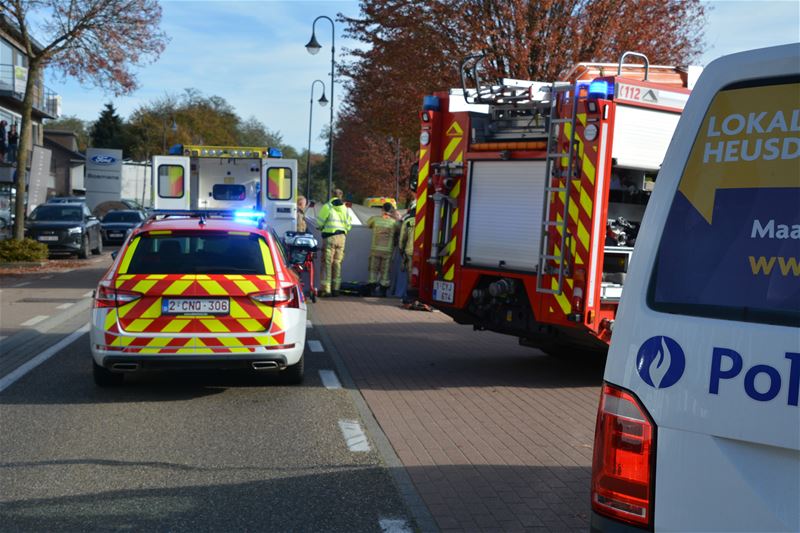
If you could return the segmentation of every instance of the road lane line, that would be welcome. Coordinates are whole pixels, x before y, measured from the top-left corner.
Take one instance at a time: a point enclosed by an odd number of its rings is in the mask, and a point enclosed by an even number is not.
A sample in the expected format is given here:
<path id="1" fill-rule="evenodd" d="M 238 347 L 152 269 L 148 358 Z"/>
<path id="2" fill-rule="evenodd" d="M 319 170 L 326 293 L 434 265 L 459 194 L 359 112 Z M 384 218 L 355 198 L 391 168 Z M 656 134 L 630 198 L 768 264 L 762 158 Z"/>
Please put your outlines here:
<path id="1" fill-rule="evenodd" d="M 67 269 L 63 270 L 57 272 L 60 274 L 73 272 L 76 269 Z"/>
<path id="2" fill-rule="evenodd" d="M 371 449 L 367 437 L 358 421 L 350 420 L 340 420 L 339 425 L 349 450 L 352 452 L 367 452 Z"/>
<path id="3" fill-rule="evenodd" d="M 87 298 L 92 296 L 94 291 L 88 291 L 88 292 L 83 294 L 81 297 L 83 298 Z"/>
<path id="4" fill-rule="evenodd" d="M 9 286 L 12 288 L 17 288 L 26 286 L 31 284 L 31 282 L 23 282 L 13 285 Z"/>
<path id="5" fill-rule="evenodd" d="M 44 276 L 43 276 L 39 279 L 44 280 L 50 279 L 54 276 L 52 275 L 46 275 Z"/>
<path id="6" fill-rule="evenodd" d="M 309 348 L 312 352 L 324 352 L 324 348 L 319 340 L 309 340 L 308 339 L 307 344 Z"/>
<path id="7" fill-rule="evenodd" d="M 392 519 L 380 518 L 379 521 L 379 526 L 383 533 L 412 533 L 411 529 L 408 525 L 407 521 L 402 519 Z"/>
<path id="8" fill-rule="evenodd" d="M 20 324 L 20 326 L 25 327 L 30 327 L 35 325 L 49 318 L 49 315 L 37 315 L 26 321 Z"/>
<path id="9" fill-rule="evenodd" d="M 72 303 L 66 303 L 56 306 L 56 309 L 60 309 L 61 310 L 66 309 L 75 304 Z"/>
<path id="10" fill-rule="evenodd" d="M 86 324 L 46 350 L 40 353 L 8 374 L 0 380 L 0 392 L 2 392 L 26 374 L 69 345 L 86 333 L 89 329 L 89 323 Z"/>
<path id="11" fill-rule="evenodd" d="M 341 384 L 335 372 L 331 370 L 322 370 L 322 369 L 318 371 L 323 384 L 327 389 L 332 390 L 341 389 Z"/>

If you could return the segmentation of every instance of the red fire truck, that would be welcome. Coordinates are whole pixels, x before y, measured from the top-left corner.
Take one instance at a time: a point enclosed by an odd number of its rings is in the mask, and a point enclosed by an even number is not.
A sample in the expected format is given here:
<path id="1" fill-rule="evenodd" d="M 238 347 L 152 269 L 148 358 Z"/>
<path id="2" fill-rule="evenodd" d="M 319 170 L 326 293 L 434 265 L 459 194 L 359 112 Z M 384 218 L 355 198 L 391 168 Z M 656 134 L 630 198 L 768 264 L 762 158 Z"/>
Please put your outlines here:
<path id="1" fill-rule="evenodd" d="M 424 97 L 421 124 L 413 278 L 412 283 L 420 299 L 452 317 L 458 323 L 518 336 L 521 344 L 538 347 L 552 354 L 570 348 L 606 351 L 639 226 L 659 168 L 698 70 L 649 65 L 646 57 L 628 51 L 617 64 L 578 63 L 566 76 L 566 83 L 543 83 L 506 80 L 498 86 L 456 89 Z M 624 64 L 627 56 L 640 56 L 644 64 Z"/>

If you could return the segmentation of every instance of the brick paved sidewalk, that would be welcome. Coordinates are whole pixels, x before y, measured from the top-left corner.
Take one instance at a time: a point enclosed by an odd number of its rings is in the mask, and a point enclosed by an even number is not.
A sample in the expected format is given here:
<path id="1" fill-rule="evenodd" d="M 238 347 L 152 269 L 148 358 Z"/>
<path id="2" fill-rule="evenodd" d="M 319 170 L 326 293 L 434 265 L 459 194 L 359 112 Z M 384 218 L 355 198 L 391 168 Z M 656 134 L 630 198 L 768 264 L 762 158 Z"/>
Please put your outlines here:
<path id="1" fill-rule="evenodd" d="M 323 327 L 345 364 L 440 528 L 444 531 L 584 531 L 588 528 L 590 471 L 594 424 L 604 363 L 596 358 L 559 360 L 518 345 L 516 338 L 485 332 L 473 332 L 470 327 L 455 325 L 446 315 L 402 310 L 396 300 L 341 298 L 319 302 L 314 308 L 314 321 Z"/>

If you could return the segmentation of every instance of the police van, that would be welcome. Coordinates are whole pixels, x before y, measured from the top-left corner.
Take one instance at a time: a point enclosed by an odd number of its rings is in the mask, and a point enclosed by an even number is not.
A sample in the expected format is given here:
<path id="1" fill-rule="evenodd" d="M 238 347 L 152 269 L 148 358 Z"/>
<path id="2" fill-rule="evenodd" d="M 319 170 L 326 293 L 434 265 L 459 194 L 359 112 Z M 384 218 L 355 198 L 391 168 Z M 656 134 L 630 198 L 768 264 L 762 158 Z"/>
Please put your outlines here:
<path id="1" fill-rule="evenodd" d="M 702 74 L 686 106 L 660 172 L 642 225 L 613 334 L 598 411 L 591 489 L 592 531 L 800 531 L 800 194 L 800 43 L 729 55 L 712 62 Z"/>

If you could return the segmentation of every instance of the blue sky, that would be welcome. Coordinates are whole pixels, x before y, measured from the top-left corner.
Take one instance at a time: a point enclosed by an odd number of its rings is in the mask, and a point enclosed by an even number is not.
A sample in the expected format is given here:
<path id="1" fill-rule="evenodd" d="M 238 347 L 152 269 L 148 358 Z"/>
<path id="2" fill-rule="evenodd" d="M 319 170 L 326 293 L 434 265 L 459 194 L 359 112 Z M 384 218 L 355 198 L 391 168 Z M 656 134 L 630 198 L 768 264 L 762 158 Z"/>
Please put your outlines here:
<path id="1" fill-rule="evenodd" d="M 62 113 L 94 121 L 106 101 L 112 101 L 124 118 L 140 104 L 193 87 L 208 95 L 220 95 L 232 104 L 243 118 L 254 115 L 272 130 L 280 131 L 287 143 L 301 150 L 307 145 L 310 86 L 317 77 L 329 84 L 331 33 L 330 24 L 324 20 L 317 22 L 317 37 L 323 48 L 316 56 L 309 55 L 303 47 L 310 37 L 312 20 L 320 14 L 334 18 L 339 13 L 355 17 L 359 11 L 357 1 L 202 1 L 162 0 L 164 11 L 162 26 L 172 40 L 158 61 L 139 70 L 140 89 L 130 96 L 116 97 L 93 87 L 83 87 L 73 80 L 61 81 L 49 75 L 45 84 L 63 96 Z M 800 3 L 793 1 L 707 1 L 710 8 L 705 35 L 706 49 L 699 63 L 704 65 L 717 57 L 738 51 L 800 40 Z M 324 151 L 324 141 L 318 136 L 329 119 L 329 110 L 315 105 L 312 141 L 312 150 Z M 336 24 L 336 55 L 344 48 L 358 46 L 355 42 L 343 40 L 341 24 Z M 338 104 L 341 87 L 337 84 L 335 95 Z"/>

